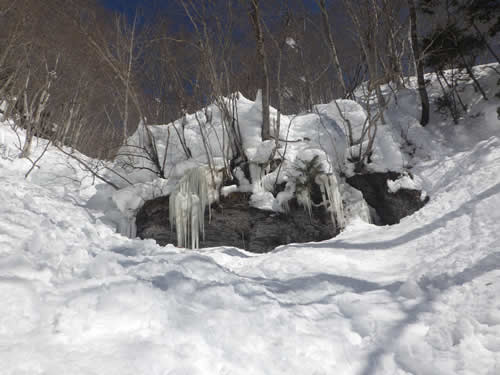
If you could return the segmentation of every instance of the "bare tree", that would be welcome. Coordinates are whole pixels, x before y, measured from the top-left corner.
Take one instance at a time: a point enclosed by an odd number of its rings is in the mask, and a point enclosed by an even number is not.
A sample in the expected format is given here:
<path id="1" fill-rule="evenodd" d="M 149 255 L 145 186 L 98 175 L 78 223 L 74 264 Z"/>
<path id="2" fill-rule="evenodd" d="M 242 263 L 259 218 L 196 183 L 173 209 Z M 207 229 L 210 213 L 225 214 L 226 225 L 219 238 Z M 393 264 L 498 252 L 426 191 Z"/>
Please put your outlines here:
<path id="1" fill-rule="evenodd" d="M 268 69 L 268 64 L 264 41 L 264 34 L 262 24 L 262 19 L 259 6 L 259 0 L 249 0 L 250 3 L 249 8 L 249 16 L 254 29 L 256 44 L 257 59 L 260 70 L 261 93 L 262 107 L 262 128 L 261 132 L 262 140 L 267 140 L 271 139 L 270 126 L 270 114 L 269 110 L 270 104 L 270 83 Z"/>
<path id="2" fill-rule="evenodd" d="M 344 5 L 352 21 L 356 31 L 356 35 L 365 59 L 368 70 L 370 91 L 373 88 L 376 94 L 378 105 L 381 109 L 386 107 L 385 100 L 381 90 L 380 86 L 386 79 L 380 75 L 379 62 L 379 46 L 378 39 L 380 27 L 380 10 L 375 0 L 361 0 L 355 4 L 348 0 L 344 0 Z M 386 123 L 382 112 L 380 118 L 381 122 Z"/>
<path id="3" fill-rule="evenodd" d="M 333 37 L 329 19 L 328 12 L 326 6 L 326 0 L 316 0 L 320 8 L 323 28 L 331 58 L 333 64 L 337 75 L 337 79 L 341 86 L 343 91 L 343 95 L 346 95 L 348 92 L 347 87 L 345 83 L 343 70 L 340 64 L 337 51 L 336 45 Z"/>
<path id="4" fill-rule="evenodd" d="M 408 4 L 410 19 L 410 40 L 411 42 L 413 62 L 415 66 L 415 70 L 417 77 L 418 89 L 421 101 L 422 110 L 420 123 L 423 126 L 427 125 L 429 121 L 430 111 L 429 99 L 425 85 L 423 56 L 421 54 L 418 38 L 417 27 L 417 14 L 414 0 L 407 0 Z"/>
<path id="5" fill-rule="evenodd" d="M 34 136 L 46 131 L 44 128 L 47 113 L 45 112 L 49 103 L 53 83 L 57 78 L 57 68 L 60 56 L 57 56 L 53 67 L 49 67 L 48 59 L 45 59 L 45 79 L 40 82 L 36 82 L 37 75 L 41 75 L 42 72 L 34 70 L 28 66 L 24 88 L 22 95 L 19 99 L 18 104 L 22 124 L 25 129 L 25 139 L 22 148 L 21 157 L 28 158 L 31 152 L 31 148 Z"/>
<path id="6" fill-rule="evenodd" d="M 136 36 L 138 17 L 137 11 L 136 11 L 133 18 L 132 24 L 130 27 L 124 16 L 116 16 L 115 20 L 117 35 L 122 37 L 117 39 L 117 52 L 116 56 L 121 64 L 125 64 L 122 81 L 125 87 L 124 99 L 123 122 L 123 139 L 126 141 L 128 137 L 129 117 L 130 113 L 129 106 L 132 76 L 132 71 L 133 67 L 136 62 L 138 53 L 135 50 L 137 49 Z"/>
<path id="7" fill-rule="evenodd" d="M 231 160 L 231 164 L 236 165 L 246 162 L 247 158 L 244 151 L 237 113 L 237 96 L 234 84 L 231 80 L 230 62 L 233 49 L 234 16 L 235 6 L 231 0 L 217 4 L 207 3 L 200 6 L 199 2 L 182 0 L 183 7 L 195 31 L 196 51 L 199 58 L 196 62 L 193 96 L 201 101 L 208 98 L 208 102 L 213 102 L 217 108 L 220 114 L 222 129 L 221 140 L 215 131 L 212 132 L 216 137 L 224 156 L 224 177 L 230 176 L 231 171 L 225 160 Z M 205 111 L 205 116 L 197 118 L 200 132 L 206 135 L 213 125 L 211 112 Z M 203 142 L 207 157 L 210 161 L 211 145 L 204 138 Z"/>
<path id="8" fill-rule="evenodd" d="M 405 54 L 405 48 L 407 44 L 407 39 L 404 26 L 400 19 L 401 12 L 404 2 L 401 0 L 382 0 L 377 3 L 381 14 L 381 41 L 387 41 L 387 43 L 380 43 L 382 52 L 379 57 L 388 81 L 395 83 L 397 88 L 401 88 L 404 84 L 403 69 L 403 64 L 402 60 Z"/>

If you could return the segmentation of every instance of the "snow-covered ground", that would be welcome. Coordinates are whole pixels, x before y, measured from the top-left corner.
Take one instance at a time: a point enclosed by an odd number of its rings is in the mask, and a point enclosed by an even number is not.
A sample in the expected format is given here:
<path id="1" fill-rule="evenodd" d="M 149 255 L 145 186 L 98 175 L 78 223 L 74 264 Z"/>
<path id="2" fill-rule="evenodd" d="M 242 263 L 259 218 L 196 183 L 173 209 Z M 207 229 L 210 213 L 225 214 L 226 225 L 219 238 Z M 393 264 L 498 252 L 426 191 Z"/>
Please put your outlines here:
<path id="1" fill-rule="evenodd" d="M 473 111 L 457 127 L 433 113 L 434 120 L 426 130 L 417 126 L 414 91 L 402 92 L 386 113 L 389 126 L 407 130 L 404 135 L 413 146 L 412 172 L 432 198 L 424 208 L 393 226 L 379 227 L 354 219 L 339 236 L 326 242 L 283 246 L 270 253 L 257 256 L 235 248 L 185 250 L 121 236 L 100 217 L 95 199 L 90 210 L 86 203 L 95 192 L 92 179 L 52 146 L 27 179 L 23 178 L 32 163 L 16 158 L 16 136 L 4 121 L 0 129 L 0 375 L 117 374 L 124 375 L 273 374 L 437 374 L 500 374 L 500 124 L 495 111 L 500 101 L 494 98 L 495 83 L 487 88 L 492 100 L 486 103 L 469 87 Z M 485 68 L 478 68 L 483 83 L 495 78 L 494 74 Z M 39 141 L 34 157 L 43 150 L 44 141 Z"/>

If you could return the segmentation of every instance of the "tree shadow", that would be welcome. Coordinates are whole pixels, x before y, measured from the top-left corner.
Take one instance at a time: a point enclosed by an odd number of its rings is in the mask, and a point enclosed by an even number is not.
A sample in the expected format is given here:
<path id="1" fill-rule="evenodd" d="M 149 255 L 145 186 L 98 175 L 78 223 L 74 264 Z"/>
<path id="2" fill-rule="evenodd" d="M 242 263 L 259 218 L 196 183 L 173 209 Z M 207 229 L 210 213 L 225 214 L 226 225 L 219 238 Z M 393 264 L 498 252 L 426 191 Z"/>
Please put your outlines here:
<path id="1" fill-rule="evenodd" d="M 366 361 L 366 364 L 359 375 L 373 375 L 378 368 L 382 357 L 388 352 L 392 342 L 393 342 L 399 337 L 400 337 L 406 327 L 418 321 L 419 313 L 427 310 L 427 306 L 432 302 L 432 298 L 426 296 L 422 301 L 410 309 L 406 309 L 406 318 L 390 329 L 386 334 L 386 340 L 378 345 L 376 349 L 370 353 Z"/>
<path id="2" fill-rule="evenodd" d="M 394 326 L 385 334 L 386 338 L 385 342 L 379 344 L 375 350 L 370 353 L 360 375 L 371 375 L 376 372 L 384 355 L 390 350 L 391 343 L 401 336 L 407 327 L 417 322 L 420 313 L 428 310 L 439 294 L 434 293 L 437 288 L 441 293 L 454 286 L 459 286 L 471 281 L 489 272 L 500 269 L 500 251 L 488 255 L 473 265 L 454 275 L 442 274 L 431 279 L 424 277 L 419 281 L 419 285 L 425 294 L 421 302 L 409 309 L 405 309 L 401 304 L 401 310 L 405 312 L 406 317 Z M 500 193 L 500 184 L 496 184 L 461 205 L 456 209 L 443 215 L 430 223 L 390 240 L 378 242 L 370 242 L 357 244 L 342 240 L 334 240 L 330 242 L 308 244 L 307 246 L 313 248 L 371 250 L 382 250 L 399 246 L 429 234 L 445 226 L 450 221 L 471 213 L 477 204 L 486 199 Z M 289 248 L 297 248 L 305 245 L 290 245 L 278 250 L 283 251 Z M 397 292 L 401 283 L 397 288 L 384 288 L 391 292 Z M 372 285 L 366 284 L 364 289 L 369 290 Z M 357 290 L 361 291 L 362 287 Z"/>
<path id="3" fill-rule="evenodd" d="M 298 277 L 286 280 L 276 279 L 266 279 L 258 277 L 252 278 L 253 281 L 258 282 L 272 292 L 279 294 L 284 294 L 292 291 L 296 292 L 301 291 L 316 289 L 320 287 L 324 288 L 324 283 L 328 284 L 337 285 L 346 288 L 341 292 L 348 290 L 358 294 L 379 290 L 386 290 L 390 292 L 396 292 L 402 284 L 402 282 L 396 282 L 386 285 L 357 278 L 332 274 L 320 273 L 304 277 Z"/>
<path id="4" fill-rule="evenodd" d="M 491 271 L 498 270 L 500 269 L 500 252 L 495 252 L 488 255 L 475 264 L 454 275 L 444 274 L 439 275 L 431 279 L 431 278 L 424 277 L 419 281 L 419 285 L 423 290 L 437 289 L 441 291 L 445 290 L 453 286 L 460 286 Z"/>
<path id="5" fill-rule="evenodd" d="M 410 309 L 406 310 L 406 318 L 401 321 L 387 332 L 385 342 L 379 345 L 377 349 L 370 353 L 365 366 L 359 375 L 370 375 L 374 374 L 378 367 L 383 356 L 387 353 L 391 343 L 401 336 L 406 327 L 418 321 L 418 317 L 421 312 L 429 311 L 429 308 L 441 293 L 454 286 L 460 286 L 477 278 L 491 271 L 500 269 L 500 252 L 496 252 L 488 255 L 475 264 L 452 276 L 447 274 L 441 275 L 431 279 L 425 277 L 419 280 L 418 284 L 424 292 L 425 296 L 422 301 Z M 437 289 L 441 292 L 438 294 L 432 290 Z"/>

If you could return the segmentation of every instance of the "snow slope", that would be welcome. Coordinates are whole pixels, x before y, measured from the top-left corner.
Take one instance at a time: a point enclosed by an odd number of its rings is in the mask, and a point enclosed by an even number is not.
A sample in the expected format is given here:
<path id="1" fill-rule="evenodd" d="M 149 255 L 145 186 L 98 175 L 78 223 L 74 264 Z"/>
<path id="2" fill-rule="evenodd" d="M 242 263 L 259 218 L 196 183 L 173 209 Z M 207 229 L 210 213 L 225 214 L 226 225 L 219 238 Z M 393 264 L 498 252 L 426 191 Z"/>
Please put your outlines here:
<path id="1" fill-rule="evenodd" d="M 100 213 L 84 204 L 95 191 L 88 176 L 52 147 L 26 180 L 24 175 L 32 163 L 15 158 L 16 137 L 5 122 L 0 125 L 0 375 L 181 374 L 397 374 L 489 374 L 500 374 L 500 132 L 495 118 L 473 122 L 465 117 L 456 142 L 449 136 L 450 128 L 436 121 L 427 130 L 417 129 L 415 117 L 403 111 L 403 102 L 411 108 L 412 92 L 401 98 L 400 108 L 390 107 L 388 117 L 394 127 L 403 124 L 420 134 L 415 140 L 426 140 L 410 162 L 432 199 L 423 209 L 394 226 L 377 227 L 358 220 L 350 223 L 342 234 L 327 242 L 283 246 L 270 253 L 257 256 L 234 248 L 184 250 L 121 236 L 100 219 Z M 36 153 L 43 149 L 44 141 L 39 142 Z"/>

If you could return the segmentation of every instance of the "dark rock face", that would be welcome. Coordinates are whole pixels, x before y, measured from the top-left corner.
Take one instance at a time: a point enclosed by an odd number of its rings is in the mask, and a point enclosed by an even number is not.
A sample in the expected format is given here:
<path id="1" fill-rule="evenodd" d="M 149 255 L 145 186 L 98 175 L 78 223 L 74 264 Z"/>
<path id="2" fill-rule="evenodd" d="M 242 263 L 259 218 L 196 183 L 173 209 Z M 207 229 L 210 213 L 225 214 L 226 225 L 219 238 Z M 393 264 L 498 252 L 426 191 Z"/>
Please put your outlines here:
<path id="1" fill-rule="evenodd" d="M 396 224 L 403 218 L 414 213 L 421 208 L 429 201 L 428 197 L 421 201 L 421 190 L 399 189 L 396 193 L 391 193 L 388 189 L 387 180 L 397 180 L 402 174 L 395 172 L 380 173 L 358 174 L 346 179 L 349 184 L 362 192 L 365 199 L 369 205 L 375 209 L 383 224 Z"/>
<path id="2" fill-rule="evenodd" d="M 312 218 L 294 201 L 290 201 L 290 212 L 286 214 L 280 214 L 256 209 L 249 206 L 249 193 L 233 193 L 212 206 L 212 216 L 209 224 L 208 219 L 208 209 L 205 218 L 205 239 L 200 238 L 200 247 L 232 246 L 258 253 L 267 252 L 280 245 L 291 243 L 299 243 L 325 240 L 333 237 L 337 234 L 334 230 L 330 217 L 323 208 L 313 208 Z M 138 213 L 136 219 L 137 235 L 142 238 L 151 238 L 156 240 L 159 245 L 173 244 L 177 243 L 175 230 L 171 230 L 169 219 L 169 197 L 161 197 L 145 203 Z"/>

